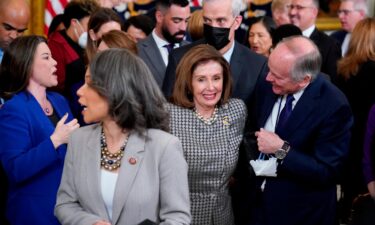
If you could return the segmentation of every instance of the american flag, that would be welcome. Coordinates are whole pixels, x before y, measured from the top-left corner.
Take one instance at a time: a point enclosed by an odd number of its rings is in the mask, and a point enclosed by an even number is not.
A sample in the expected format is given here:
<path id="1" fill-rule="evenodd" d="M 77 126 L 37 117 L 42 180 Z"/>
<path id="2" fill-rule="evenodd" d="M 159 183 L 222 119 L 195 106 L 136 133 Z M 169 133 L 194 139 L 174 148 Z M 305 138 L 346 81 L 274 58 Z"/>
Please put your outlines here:
<path id="1" fill-rule="evenodd" d="M 54 16 L 55 16 L 64 12 L 64 9 L 65 5 L 71 0 L 46 0 L 45 12 L 44 27 L 44 33 L 47 34 L 49 26 Z"/>

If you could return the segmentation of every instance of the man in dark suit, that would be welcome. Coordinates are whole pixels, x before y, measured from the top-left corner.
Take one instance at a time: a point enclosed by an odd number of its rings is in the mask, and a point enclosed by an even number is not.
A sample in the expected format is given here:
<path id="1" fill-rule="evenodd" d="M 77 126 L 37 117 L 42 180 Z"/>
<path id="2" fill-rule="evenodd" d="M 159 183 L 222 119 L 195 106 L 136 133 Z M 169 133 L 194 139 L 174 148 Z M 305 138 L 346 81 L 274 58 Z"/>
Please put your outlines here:
<path id="1" fill-rule="evenodd" d="M 156 10 L 155 12 L 156 24 L 155 28 L 149 36 L 137 44 L 138 50 L 138 54 L 145 62 L 151 71 L 160 89 L 163 83 L 169 52 L 173 49 L 189 43 L 182 39 L 185 37 L 188 19 L 190 18 L 190 9 L 188 0 L 156 0 Z"/>
<path id="2" fill-rule="evenodd" d="M 322 56 L 322 61 L 321 72 L 328 74 L 331 78 L 331 80 L 335 80 L 337 73 L 337 62 L 341 57 L 341 50 L 337 42 L 326 34 L 318 30 L 315 25 L 319 9 L 319 0 L 291 0 L 291 4 L 288 6 L 291 23 L 299 27 L 302 31 L 304 36 L 308 37 L 317 45 Z"/>
<path id="3" fill-rule="evenodd" d="M 269 72 L 264 81 L 259 83 L 254 104 L 250 108 L 248 124 L 244 141 L 250 172 L 254 176 L 257 195 L 253 201 L 252 224 L 273 225 L 331 225 L 335 223 L 336 207 L 336 183 L 341 171 L 342 164 L 348 152 L 350 137 L 350 130 L 353 120 L 349 104 L 342 92 L 320 74 L 321 57 L 318 49 L 310 39 L 302 36 L 295 36 L 284 40 L 273 50 L 269 58 Z"/>
<path id="4" fill-rule="evenodd" d="M 240 26 L 242 19 L 240 15 L 242 4 L 242 0 L 204 0 L 203 5 L 204 33 L 205 39 L 200 40 L 193 43 L 174 50 L 170 55 L 165 78 L 162 89 L 166 97 L 171 96 L 175 80 L 175 74 L 177 65 L 185 53 L 194 46 L 203 43 L 208 43 L 216 48 L 230 64 L 233 82 L 233 91 L 232 96 L 247 101 L 251 98 L 252 93 L 259 77 L 266 74 L 267 68 L 265 58 L 251 51 L 247 48 L 236 41 L 234 36 L 235 32 Z"/>
<path id="5" fill-rule="evenodd" d="M 368 9 L 367 4 L 365 0 L 341 0 L 338 12 L 338 16 L 341 24 L 342 29 L 332 33 L 330 36 L 336 40 L 341 47 L 342 55 L 343 57 L 347 52 L 351 34 L 356 24 L 361 20 L 367 17 Z"/>

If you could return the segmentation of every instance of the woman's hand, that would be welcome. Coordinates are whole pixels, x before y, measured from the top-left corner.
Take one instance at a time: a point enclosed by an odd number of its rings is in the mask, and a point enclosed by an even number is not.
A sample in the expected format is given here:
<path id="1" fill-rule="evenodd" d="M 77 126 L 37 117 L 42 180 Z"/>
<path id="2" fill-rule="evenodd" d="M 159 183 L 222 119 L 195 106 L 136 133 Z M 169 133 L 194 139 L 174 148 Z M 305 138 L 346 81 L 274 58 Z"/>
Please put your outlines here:
<path id="1" fill-rule="evenodd" d="M 102 221 L 98 221 L 93 224 L 94 225 L 110 225 L 112 224 L 104 220 L 100 220 Z"/>
<path id="2" fill-rule="evenodd" d="M 66 144 L 68 141 L 70 134 L 76 129 L 80 127 L 79 123 L 78 123 L 77 119 L 73 119 L 73 120 L 65 124 L 65 122 L 68 116 L 67 112 L 60 120 L 57 124 L 55 129 L 53 133 L 50 137 L 53 144 L 56 150 L 61 144 Z"/>

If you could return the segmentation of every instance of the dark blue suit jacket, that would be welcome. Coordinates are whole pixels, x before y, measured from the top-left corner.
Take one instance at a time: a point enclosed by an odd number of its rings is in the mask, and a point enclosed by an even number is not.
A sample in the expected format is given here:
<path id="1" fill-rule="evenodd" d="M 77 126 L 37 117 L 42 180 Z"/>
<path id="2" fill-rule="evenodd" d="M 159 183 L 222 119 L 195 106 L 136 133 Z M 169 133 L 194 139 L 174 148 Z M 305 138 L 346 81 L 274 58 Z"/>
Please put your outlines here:
<path id="1" fill-rule="evenodd" d="M 241 99 L 246 102 L 251 99 L 253 91 L 260 76 L 261 77 L 265 77 L 268 71 L 267 62 L 266 58 L 253 52 L 242 44 L 235 42 L 234 49 L 230 61 L 230 66 L 232 77 L 233 84 L 232 87 L 232 97 Z M 169 56 L 169 62 L 167 67 L 163 85 L 162 90 L 166 97 L 171 97 L 173 88 L 175 82 L 176 70 L 178 64 L 185 53 L 193 47 L 200 44 L 204 44 L 207 42 L 203 39 L 173 50 Z"/>
<path id="2" fill-rule="evenodd" d="M 320 74 L 306 89 L 294 108 L 283 131 L 278 134 L 283 140 L 290 142 L 291 148 L 285 159 L 277 166 L 277 178 L 266 178 L 266 182 L 264 192 L 259 192 L 254 214 L 260 217 L 263 225 L 333 225 L 336 213 L 336 183 L 340 175 L 342 164 L 349 151 L 350 131 L 353 121 L 350 107 L 343 93 Z M 248 108 L 253 111 L 251 120 L 245 137 L 246 143 L 251 143 L 251 139 L 255 139 L 253 132 L 264 126 L 278 97 L 272 92 L 271 85 L 264 80 L 256 94 L 256 107 L 252 106 Z M 246 148 L 249 157 L 257 158 L 259 152 L 255 144 Z M 265 177 L 255 177 L 258 191 Z"/>
<path id="3" fill-rule="evenodd" d="M 336 40 L 340 46 L 341 46 L 346 36 L 346 35 L 348 32 L 344 30 L 340 30 L 333 32 L 330 36 Z"/>
<path id="4" fill-rule="evenodd" d="M 56 151 L 53 146 L 50 137 L 55 128 L 53 124 L 45 114 L 39 104 L 33 96 L 27 92 L 21 92 L 5 103 L 0 110 L 0 158 L 8 179 L 9 186 L 8 190 L 7 213 L 7 218 L 12 225 L 36 224 L 43 225 L 59 224 L 53 213 L 56 200 L 56 195 L 60 182 L 66 150 L 66 145 L 62 145 Z M 69 113 L 68 122 L 72 119 L 71 113 L 67 102 L 62 96 L 56 93 L 48 92 L 47 97 L 60 119 L 65 113 Z"/>

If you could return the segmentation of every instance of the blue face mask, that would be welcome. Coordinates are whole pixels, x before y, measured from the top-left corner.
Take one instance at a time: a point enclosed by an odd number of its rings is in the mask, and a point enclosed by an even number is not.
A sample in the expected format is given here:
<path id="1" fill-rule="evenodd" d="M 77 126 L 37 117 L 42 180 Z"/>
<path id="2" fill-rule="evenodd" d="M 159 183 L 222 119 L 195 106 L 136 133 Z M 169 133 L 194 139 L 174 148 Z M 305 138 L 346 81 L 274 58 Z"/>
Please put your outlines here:
<path id="1" fill-rule="evenodd" d="M 223 48 L 230 42 L 229 39 L 230 28 L 225 28 L 215 27 L 209 26 L 211 25 L 204 24 L 204 34 L 205 38 L 210 45 L 214 47 L 215 47 L 215 49 L 219 50 Z"/>

